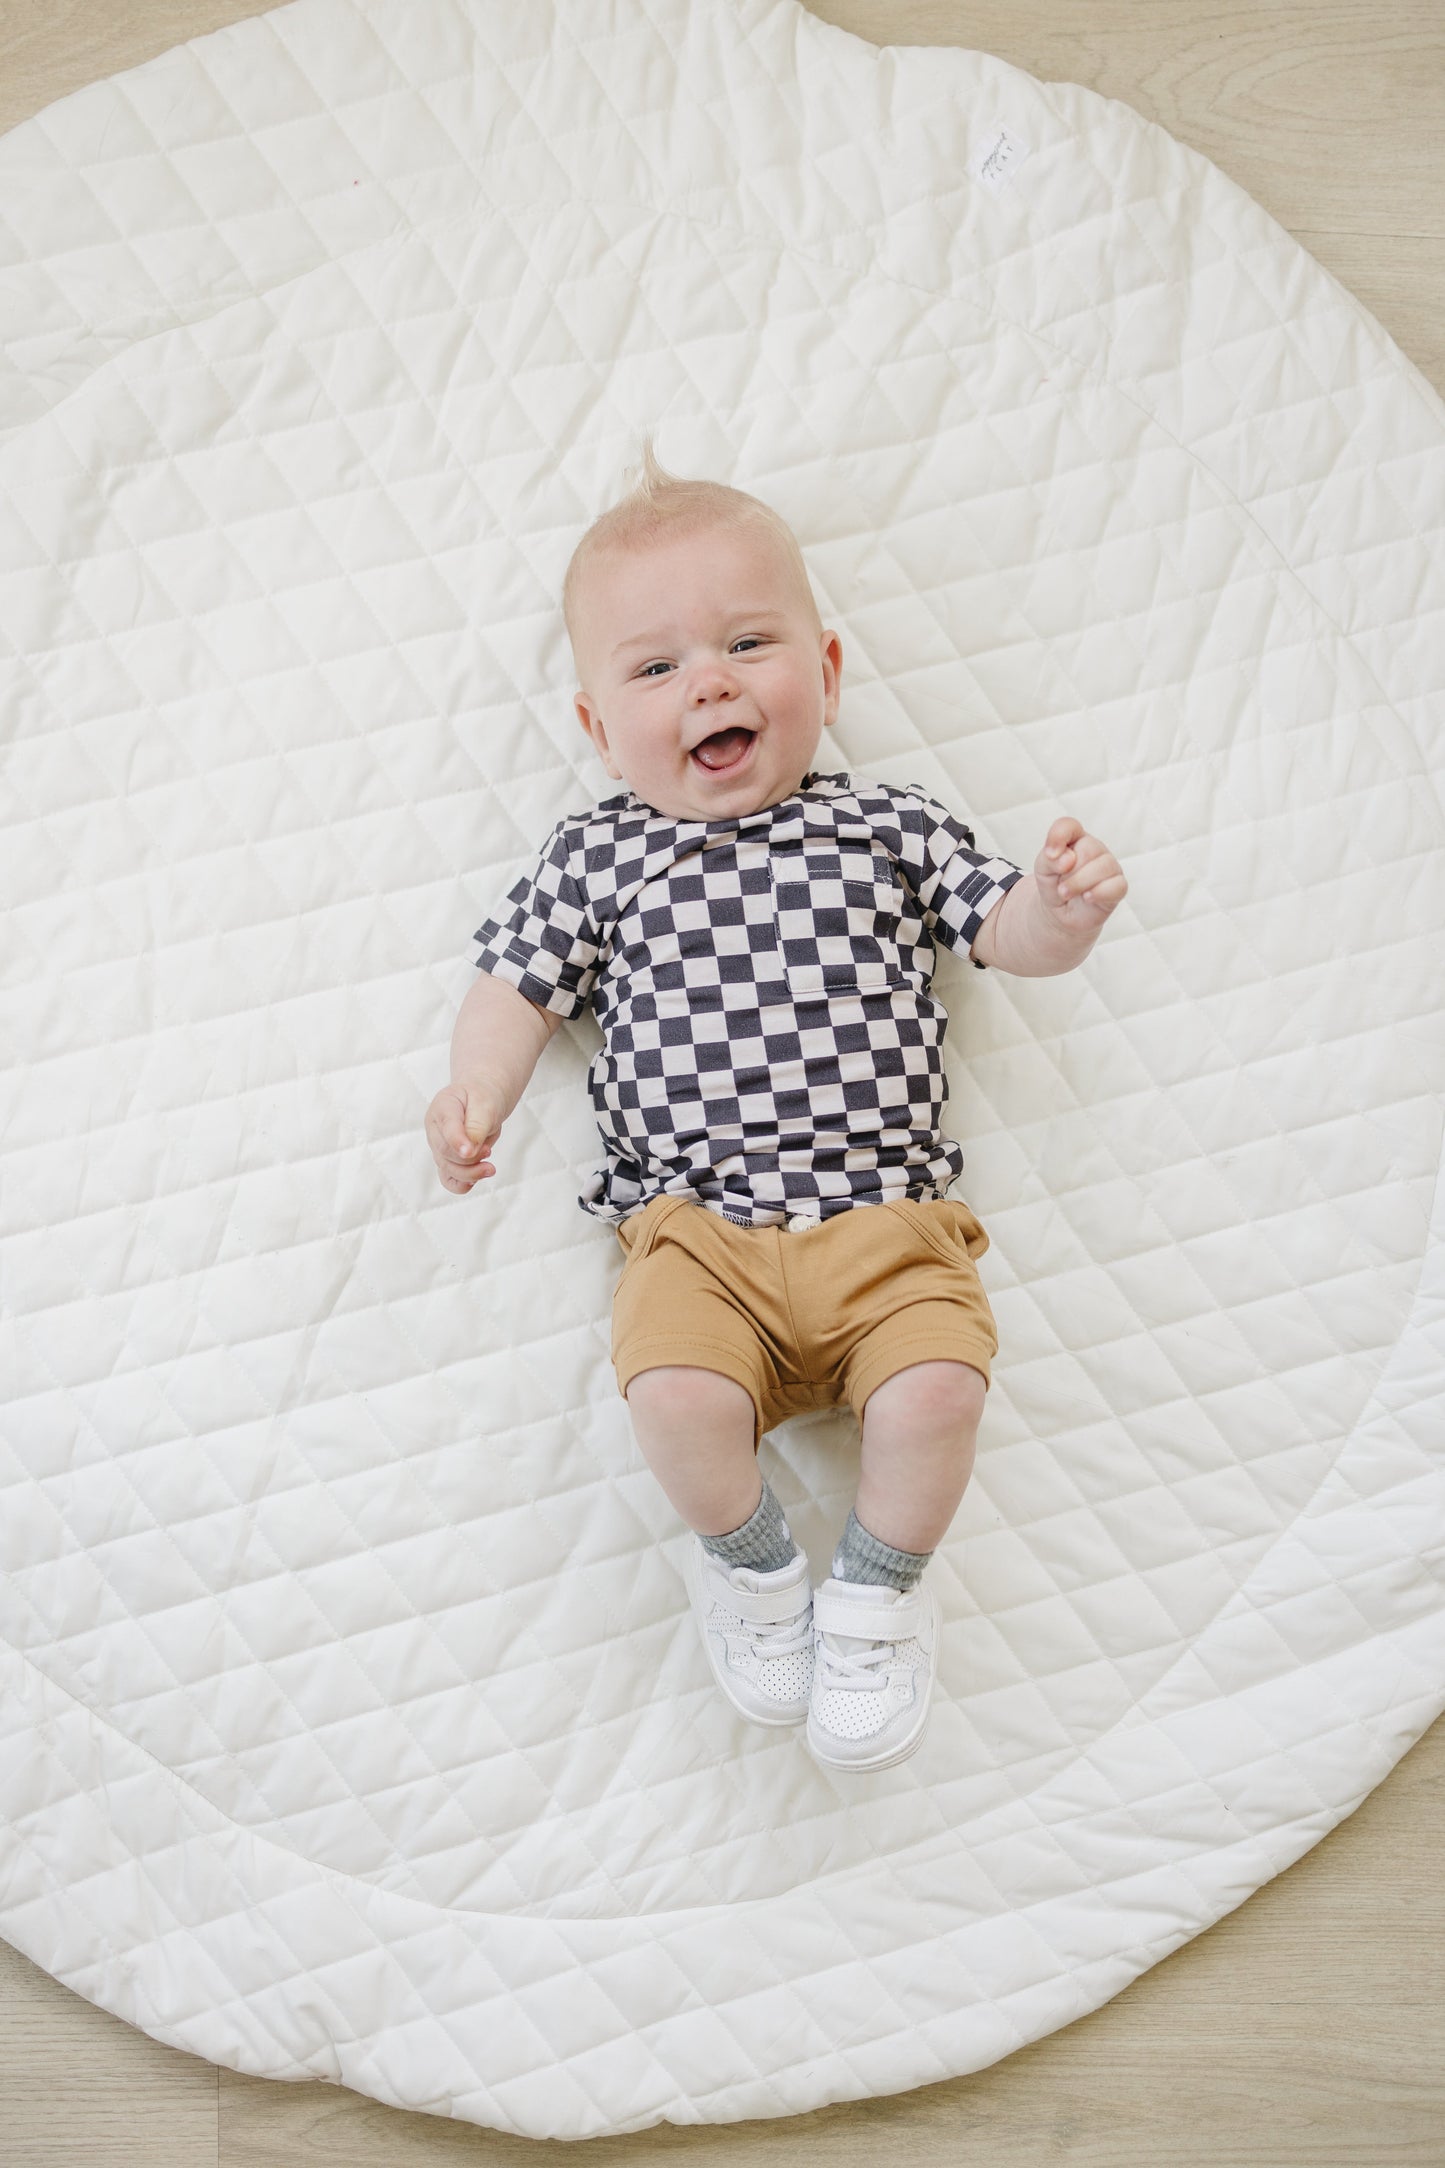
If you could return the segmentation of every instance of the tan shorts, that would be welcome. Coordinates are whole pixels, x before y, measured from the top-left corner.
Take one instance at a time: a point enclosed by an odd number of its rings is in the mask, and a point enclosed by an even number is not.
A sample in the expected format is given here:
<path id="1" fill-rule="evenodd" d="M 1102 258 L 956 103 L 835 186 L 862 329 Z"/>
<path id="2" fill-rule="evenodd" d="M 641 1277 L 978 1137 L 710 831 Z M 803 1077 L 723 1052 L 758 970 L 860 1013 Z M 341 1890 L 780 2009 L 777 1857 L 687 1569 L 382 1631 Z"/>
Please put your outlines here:
<path id="1" fill-rule="evenodd" d="M 615 1229 L 627 1258 L 613 1298 L 612 1358 L 622 1394 L 639 1372 L 662 1365 L 691 1365 L 719 1372 L 744 1386 L 755 1402 L 755 1452 L 763 1434 L 794 1414 L 847 1402 L 861 1421 L 870 1394 L 897 1370 L 932 1359 L 970 1363 L 989 1383 L 998 1342 L 994 1318 L 975 1265 L 990 1240 L 968 1206 L 949 1199 L 900 1200 L 854 1208 L 805 1229 L 742 1227 L 679 1195 L 656 1197 Z"/>

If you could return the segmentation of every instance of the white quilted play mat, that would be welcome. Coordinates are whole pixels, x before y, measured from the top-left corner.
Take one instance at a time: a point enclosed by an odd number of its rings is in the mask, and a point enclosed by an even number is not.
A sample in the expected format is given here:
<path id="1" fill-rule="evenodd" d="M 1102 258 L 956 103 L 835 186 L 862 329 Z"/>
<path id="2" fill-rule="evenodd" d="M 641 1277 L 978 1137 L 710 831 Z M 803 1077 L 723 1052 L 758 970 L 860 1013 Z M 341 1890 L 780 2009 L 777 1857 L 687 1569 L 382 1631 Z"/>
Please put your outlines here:
<path id="1" fill-rule="evenodd" d="M 1445 1258 L 1441 1198 L 1445 406 L 1372 317 L 1221 172 L 1124 106 L 968 51 L 876 50 L 781 0 L 300 0 L 61 101 L 1 143 L 0 641 L 4 641 L 0 1933 L 61 1982 L 155 2036 L 217 2063 L 543 2138 L 788 2114 L 970 2073 L 1091 2010 L 1295 1860 L 1362 1800 L 1445 1705 Z M 471 937 L 561 816 L 615 790 L 581 734 L 556 598 L 578 533 L 621 489 L 649 429 L 665 464 L 759 491 L 793 522 L 846 657 L 842 720 L 820 766 L 924 786 L 1025 867 L 1062 811 L 1108 842 L 1132 885 L 1083 967 L 1053 980 L 980 973 L 941 949 L 951 1103 L 1002 1340 L 973 1483 L 931 1570 L 947 1623 L 926 1745 L 892 1773 L 842 1779 L 736 1715 L 712 1683 L 680 1574 L 687 1536 L 635 1447 L 608 1356 L 619 1245 L 576 1201 L 600 1151 L 586 1085 L 593 1016 L 557 1034 L 507 1131 L 497 1178 L 463 1199 L 440 1188 L 421 1127 L 473 969 Z M 823 1572 L 855 1487 L 858 1431 L 845 1410 L 794 1421 L 762 1447 L 791 1524 Z"/>

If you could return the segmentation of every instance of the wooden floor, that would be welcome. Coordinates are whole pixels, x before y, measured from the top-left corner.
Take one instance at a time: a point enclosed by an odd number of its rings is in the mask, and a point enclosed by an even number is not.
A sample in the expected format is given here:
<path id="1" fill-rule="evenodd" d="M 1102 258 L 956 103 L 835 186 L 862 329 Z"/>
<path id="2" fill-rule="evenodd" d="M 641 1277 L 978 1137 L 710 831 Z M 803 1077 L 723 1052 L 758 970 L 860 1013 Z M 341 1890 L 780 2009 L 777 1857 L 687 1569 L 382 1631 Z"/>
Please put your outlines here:
<path id="1" fill-rule="evenodd" d="M 1445 2168 L 1445 1721 L 1441 1721 L 1354 1815 L 1295 1866 L 1097 2012 L 972 2078 L 789 2120 L 654 2131 L 580 2146 L 542 2144 L 392 2110 L 336 2088 L 247 2079 L 162 2046 L 59 1986 L 0 1943 L 0 2168 L 440 2168 L 440 2164 L 696 2162 L 846 2168 L 902 2153 L 912 2168 L 1046 2168 Z M 1043 79 L 1074 80 L 1130 104 L 1215 160 L 1370 309 L 1435 386 L 1445 391 L 1445 8 L 1440 0 L 1220 0 L 1208 11 L 1174 0 L 815 0 L 815 12 L 877 43 L 959 44 L 989 50 Z M 243 0 L 0 0 L 0 129 L 69 91 L 260 8 Z"/>

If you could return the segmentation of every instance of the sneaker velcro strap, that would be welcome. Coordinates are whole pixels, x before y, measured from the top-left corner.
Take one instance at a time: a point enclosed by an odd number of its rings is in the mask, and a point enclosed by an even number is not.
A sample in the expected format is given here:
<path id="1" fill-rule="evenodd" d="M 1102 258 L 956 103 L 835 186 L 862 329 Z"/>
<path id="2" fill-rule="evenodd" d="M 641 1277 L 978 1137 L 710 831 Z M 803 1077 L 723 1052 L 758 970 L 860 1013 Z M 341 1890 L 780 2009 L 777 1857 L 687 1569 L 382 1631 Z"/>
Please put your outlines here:
<path id="1" fill-rule="evenodd" d="M 893 1607 L 880 1603 L 875 1606 L 836 1596 L 825 1587 L 813 1593 L 813 1621 L 816 1630 L 874 1640 L 904 1640 L 916 1635 L 922 1623 L 922 1606 L 917 1596 Z"/>
<path id="2" fill-rule="evenodd" d="M 722 1600 L 744 1620 L 753 1624 L 779 1624 L 798 1618 L 808 1606 L 809 1594 L 807 1581 L 789 1587 L 752 1591 L 734 1584 Z"/>

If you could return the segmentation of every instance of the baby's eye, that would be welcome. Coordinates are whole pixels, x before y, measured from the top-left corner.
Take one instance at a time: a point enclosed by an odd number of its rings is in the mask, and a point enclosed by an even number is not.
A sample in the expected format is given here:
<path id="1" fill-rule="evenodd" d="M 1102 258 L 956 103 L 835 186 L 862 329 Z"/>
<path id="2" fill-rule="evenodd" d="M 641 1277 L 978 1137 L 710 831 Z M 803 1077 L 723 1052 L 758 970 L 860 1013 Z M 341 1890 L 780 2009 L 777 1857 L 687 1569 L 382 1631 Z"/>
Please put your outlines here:
<path id="1" fill-rule="evenodd" d="M 759 636 L 744 636 L 733 643 L 734 651 L 760 646 L 763 644 Z"/>
<path id="2" fill-rule="evenodd" d="M 644 666 L 637 674 L 641 677 L 647 677 L 652 675 L 656 672 L 667 670 L 672 666 L 665 662 L 657 661 Z"/>

